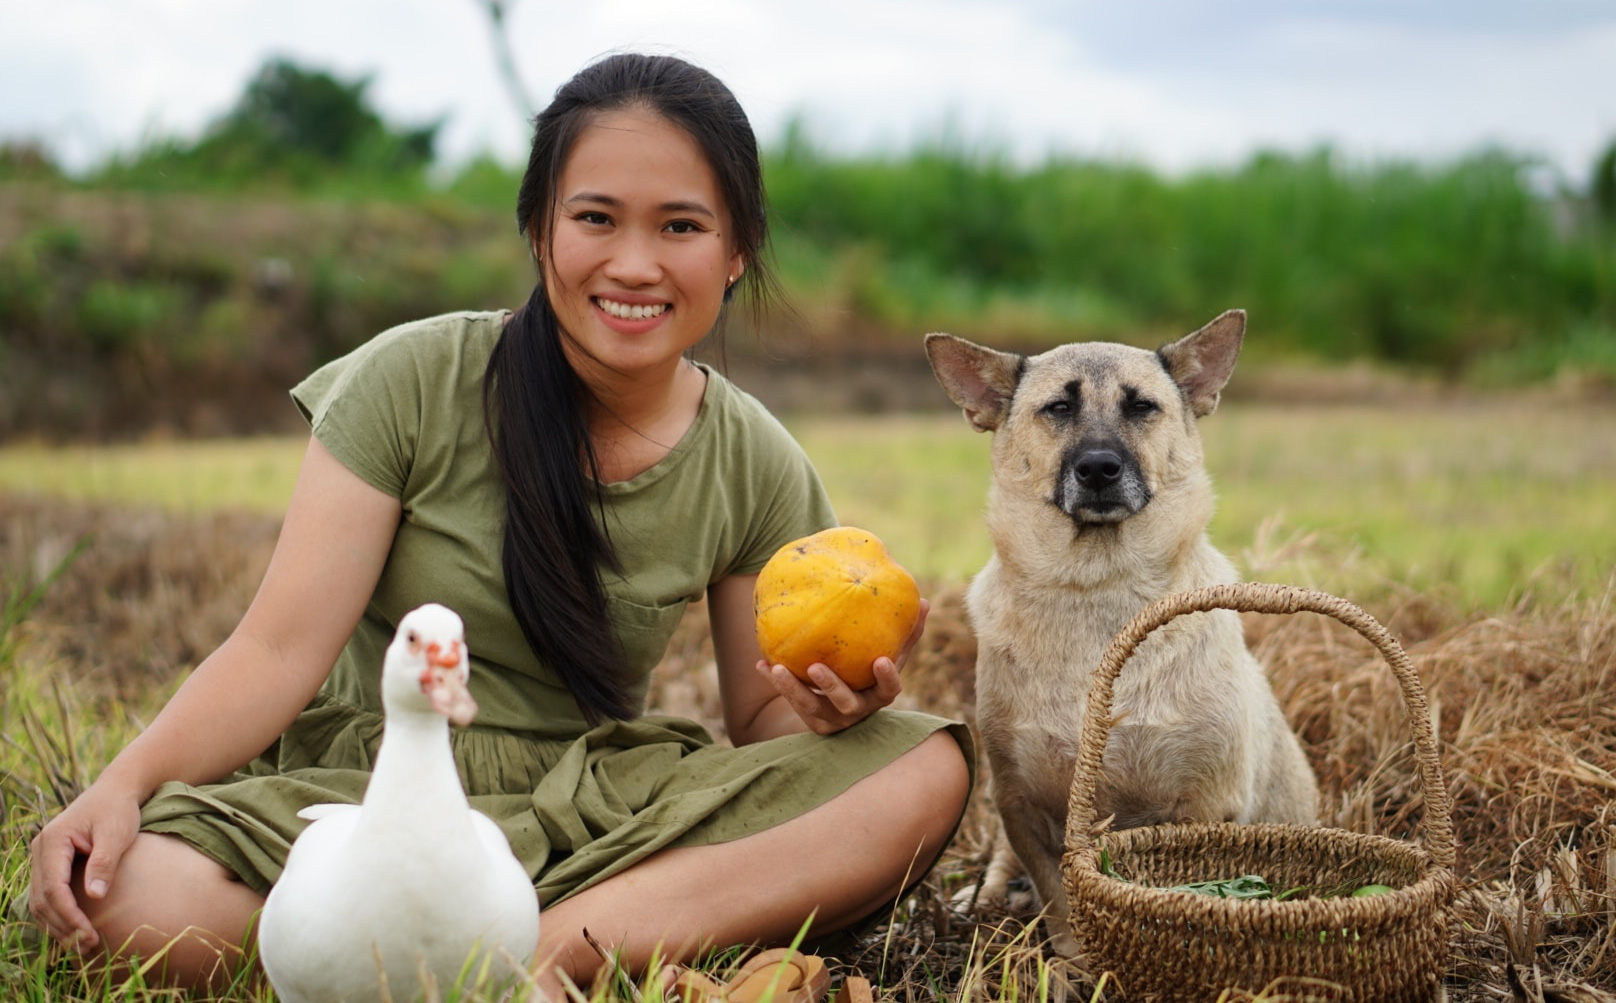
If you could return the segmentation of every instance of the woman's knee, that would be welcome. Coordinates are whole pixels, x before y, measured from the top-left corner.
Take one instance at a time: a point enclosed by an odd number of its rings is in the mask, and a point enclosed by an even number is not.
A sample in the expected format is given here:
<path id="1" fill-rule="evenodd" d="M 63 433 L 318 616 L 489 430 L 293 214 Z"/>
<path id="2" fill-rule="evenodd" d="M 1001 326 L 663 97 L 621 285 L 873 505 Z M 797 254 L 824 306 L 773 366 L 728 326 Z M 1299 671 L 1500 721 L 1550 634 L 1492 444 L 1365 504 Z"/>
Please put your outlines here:
<path id="1" fill-rule="evenodd" d="M 881 879 L 869 888 L 872 897 L 847 913 L 847 919 L 862 918 L 889 904 L 892 898 L 931 869 L 940 858 L 964 815 L 971 789 L 971 771 L 961 746 L 947 731 L 936 732 L 877 774 L 883 782 L 871 786 L 865 808 L 882 838 L 870 841 L 870 862 L 881 869 Z"/>
<path id="2" fill-rule="evenodd" d="M 247 935 L 262 899 L 226 869 L 177 838 L 142 832 L 122 858 L 105 898 L 88 897 L 79 879 L 74 882 L 75 895 L 101 937 L 102 950 L 113 960 L 160 957 L 171 980 L 184 985 L 202 985 L 230 975 L 240 964 Z"/>
<path id="3" fill-rule="evenodd" d="M 912 810 L 907 813 L 934 843 L 945 839 L 954 831 L 965 810 L 971 787 L 971 770 L 959 743 L 947 731 L 937 731 L 888 767 L 888 788 L 881 796 L 883 810 L 889 811 L 905 804 Z M 932 846 L 933 852 L 940 851 L 941 845 Z"/>
<path id="4" fill-rule="evenodd" d="M 954 807 L 956 817 L 963 813 L 971 788 L 971 765 L 958 741 L 948 731 L 937 731 L 914 750 L 919 759 L 916 768 L 920 776 L 924 778 L 928 793 L 932 796 L 940 798 L 940 804 Z"/>

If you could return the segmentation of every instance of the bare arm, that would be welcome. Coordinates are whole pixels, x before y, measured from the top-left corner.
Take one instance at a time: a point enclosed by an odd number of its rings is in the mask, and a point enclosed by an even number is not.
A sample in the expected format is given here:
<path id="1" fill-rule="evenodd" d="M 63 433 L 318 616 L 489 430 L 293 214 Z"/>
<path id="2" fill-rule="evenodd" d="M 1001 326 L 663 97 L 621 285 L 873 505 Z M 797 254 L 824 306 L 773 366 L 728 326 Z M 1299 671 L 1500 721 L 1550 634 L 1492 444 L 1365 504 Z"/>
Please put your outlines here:
<path id="1" fill-rule="evenodd" d="M 755 668 L 763 662 L 756 635 L 752 604 L 756 575 L 727 578 L 710 587 L 708 597 L 710 625 L 718 671 L 725 728 L 732 742 L 738 746 L 767 738 L 807 730 L 807 725 L 770 681 Z"/>
<path id="2" fill-rule="evenodd" d="M 725 725 L 732 743 L 740 745 L 805 730 L 827 735 L 846 728 L 892 702 L 901 691 L 899 667 L 922 632 L 929 605 L 922 600 L 921 615 L 896 662 L 883 656 L 874 662 L 875 685 L 855 691 L 821 663 L 808 668 L 813 685 L 804 683 L 782 666 L 771 666 L 763 659 L 756 637 L 753 603 L 756 575 L 724 578 L 709 589 L 709 614 L 719 675 Z"/>
<path id="3" fill-rule="evenodd" d="M 95 933 L 74 898 L 68 882 L 76 856 L 87 856 L 84 881 L 88 894 L 101 898 L 138 829 L 139 806 L 166 780 L 202 783 L 216 780 L 247 763 L 283 732 L 319 688 L 353 630 L 379 579 L 401 515 L 401 502 L 365 483 L 311 438 L 276 548 L 257 594 L 232 635 L 191 674 L 149 727 L 122 751 L 91 786 L 35 838 L 30 906 L 56 937 L 80 936 L 81 946 L 95 946 Z"/>
<path id="4" fill-rule="evenodd" d="M 369 485 L 337 461 L 317 440 L 311 439 L 278 543 L 256 596 L 231 636 L 197 668 L 154 721 L 105 771 L 143 799 L 166 779 L 195 783 L 214 781 L 249 761 L 281 734 L 319 689 L 353 630 L 376 585 L 396 531 L 401 503 Z"/>

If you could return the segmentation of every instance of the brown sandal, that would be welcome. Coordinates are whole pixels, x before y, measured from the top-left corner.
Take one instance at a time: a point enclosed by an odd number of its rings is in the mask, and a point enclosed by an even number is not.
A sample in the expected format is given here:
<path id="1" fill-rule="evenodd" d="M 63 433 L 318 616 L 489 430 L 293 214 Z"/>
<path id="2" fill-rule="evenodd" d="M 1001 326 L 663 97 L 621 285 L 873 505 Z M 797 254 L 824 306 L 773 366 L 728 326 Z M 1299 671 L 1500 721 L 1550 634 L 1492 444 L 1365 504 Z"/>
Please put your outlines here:
<path id="1" fill-rule="evenodd" d="M 822 957 L 804 954 L 789 947 L 762 951 L 747 960 L 727 983 L 719 983 L 703 972 L 679 966 L 669 991 L 679 996 L 683 1003 L 822 1003 L 829 985 L 829 974 Z"/>

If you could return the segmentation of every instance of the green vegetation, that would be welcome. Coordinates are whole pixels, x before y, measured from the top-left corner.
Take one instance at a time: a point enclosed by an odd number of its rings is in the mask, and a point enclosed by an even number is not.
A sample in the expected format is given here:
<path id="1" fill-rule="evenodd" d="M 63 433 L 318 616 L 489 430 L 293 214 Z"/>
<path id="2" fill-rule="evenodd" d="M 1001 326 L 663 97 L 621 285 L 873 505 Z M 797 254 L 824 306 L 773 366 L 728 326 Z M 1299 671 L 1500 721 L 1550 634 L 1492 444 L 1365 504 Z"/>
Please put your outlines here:
<path id="1" fill-rule="evenodd" d="M 910 330 L 942 327 L 1004 337 L 996 311 L 1015 301 L 1041 306 L 1017 333 L 1037 343 L 1088 337 L 1154 341 L 1189 328 L 1227 305 L 1252 310 L 1259 350 L 1342 360 L 1365 357 L 1459 376 L 1490 356 L 1566 346 L 1578 328 L 1591 327 L 1616 344 L 1616 250 L 1593 225 L 1569 234 L 1555 223 L 1556 204 L 1527 190 L 1527 162 L 1493 151 L 1435 167 L 1403 163 L 1351 164 L 1326 149 L 1302 156 L 1263 153 L 1237 169 L 1166 178 L 1138 166 L 1057 160 L 1021 170 L 998 157 L 943 146 L 888 160 L 832 160 L 798 141 L 770 159 L 771 194 L 782 225 L 810 245 L 858 255 L 854 304 L 883 326 Z"/>
<path id="2" fill-rule="evenodd" d="M 53 497 L 102 502 L 126 501 L 132 505 L 182 512 L 233 510 L 279 515 L 286 510 L 306 439 L 263 438 L 247 440 L 208 440 L 163 442 L 129 446 L 78 446 L 53 448 L 29 442 L 0 448 L 0 493 L 37 493 Z"/>
<path id="3" fill-rule="evenodd" d="M 809 339 L 820 353 L 910 352 L 916 334 L 941 328 L 1000 345 L 1034 348 L 1089 337 L 1154 346 L 1235 305 L 1252 311 L 1246 368 L 1285 360 L 1367 361 L 1482 386 L 1515 386 L 1560 379 L 1597 389 L 1616 386 L 1616 144 L 1595 165 L 1588 191 L 1546 190 L 1540 165 L 1498 149 L 1442 163 L 1353 162 L 1330 151 L 1258 154 L 1241 166 L 1170 177 L 1129 162 L 1056 158 L 1028 165 L 950 137 L 891 155 L 832 156 L 795 128 L 765 153 L 777 251 L 794 315 L 763 318 L 766 330 Z M 520 167 L 483 158 L 454 170 L 432 161 L 437 126 L 391 126 L 368 105 L 367 83 L 272 61 L 248 85 L 239 101 L 194 141 L 162 136 L 77 178 L 65 177 L 37 144 L 0 144 L 0 400 L 0 436 L 23 430 L 55 436 L 103 436 L 158 426 L 194 432 L 208 422 L 160 412 L 155 399 L 193 400 L 213 389 L 218 407 L 236 412 L 252 387 L 283 388 L 315 366 L 398 321 L 442 311 L 516 305 L 531 287 L 531 266 L 511 216 Z M 731 351 L 753 351 L 751 332 L 735 331 Z"/>

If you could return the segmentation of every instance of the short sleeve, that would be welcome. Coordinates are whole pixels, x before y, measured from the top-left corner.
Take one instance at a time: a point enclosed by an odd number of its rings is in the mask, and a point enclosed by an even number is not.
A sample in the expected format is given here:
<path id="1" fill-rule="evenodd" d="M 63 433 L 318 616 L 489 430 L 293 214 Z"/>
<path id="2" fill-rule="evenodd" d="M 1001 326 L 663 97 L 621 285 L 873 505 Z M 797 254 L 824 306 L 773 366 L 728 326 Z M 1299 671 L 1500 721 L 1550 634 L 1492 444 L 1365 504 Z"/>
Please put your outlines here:
<path id="1" fill-rule="evenodd" d="M 762 479 L 758 506 L 753 510 L 751 522 L 729 572 L 738 575 L 756 574 L 782 546 L 838 523 L 826 489 L 805 451 L 782 425 L 758 405 L 759 414 L 754 415 L 750 426 L 755 440 L 751 448 L 760 459 L 756 467 Z"/>
<path id="2" fill-rule="evenodd" d="M 314 436 L 343 464 L 373 486 L 394 497 L 403 497 L 422 421 L 422 337 L 408 326 L 385 332 L 347 355 L 322 366 L 292 389 L 291 396 L 308 423 Z"/>

